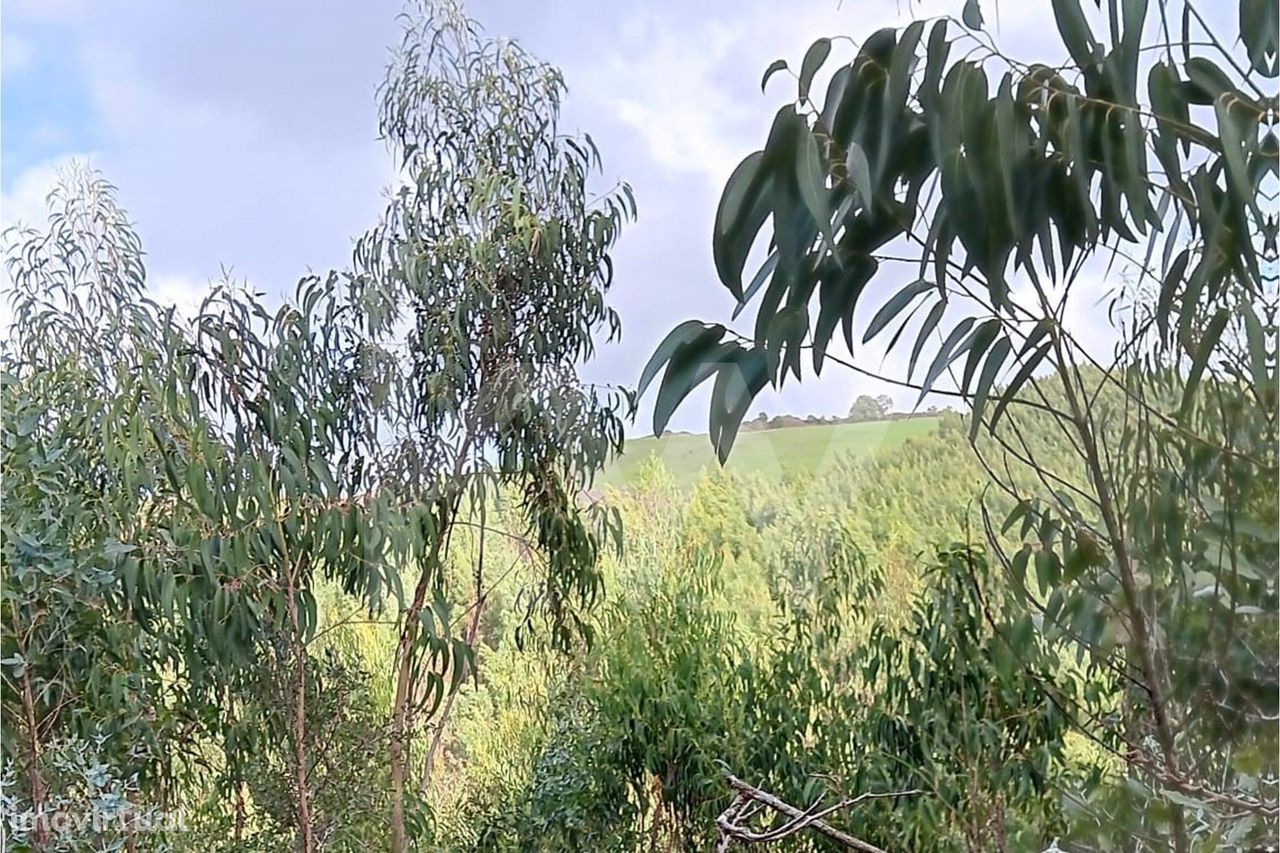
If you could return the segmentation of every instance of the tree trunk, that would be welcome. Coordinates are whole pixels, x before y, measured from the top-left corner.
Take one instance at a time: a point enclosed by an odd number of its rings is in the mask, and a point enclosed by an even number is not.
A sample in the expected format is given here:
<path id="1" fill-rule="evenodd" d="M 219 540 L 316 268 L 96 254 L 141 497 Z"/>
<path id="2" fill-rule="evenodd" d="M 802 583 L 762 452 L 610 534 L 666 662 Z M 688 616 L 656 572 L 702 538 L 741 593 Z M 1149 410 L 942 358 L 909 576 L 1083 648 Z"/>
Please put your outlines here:
<path id="1" fill-rule="evenodd" d="M 302 640 L 302 628 L 298 604 L 298 570 L 291 564 L 288 570 L 287 602 L 291 626 L 290 641 L 294 667 L 292 697 L 294 764 L 294 780 L 296 791 L 297 848 L 302 853 L 313 853 L 314 847 L 312 824 L 309 799 L 309 766 L 306 742 L 306 650 Z"/>
<path id="2" fill-rule="evenodd" d="M 457 695 L 456 691 L 449 694 L 441 711 L 424 763 L 420 791 L 424 797 L 427 793 L 436 760 L 442 745 L 444 733 Z M 483 596 L 477 600 L 463 641 L 474 651 L 474 644 L 478 631 L 480 616 L 484 602 Z M 471 674 L 465 670 L 458 683 L 466 680 Z"/>
<path id="3" fill-rule="evenodd" d="M 243 839 L 244 830 L 246 821 L 246 808 L 244 787 L 243 782 L 237 780 L 234 810 L 233 839 L 238 845 Z"/>
<path id="4" fill-rule="evenodd" d="M 391 844 L 393 853 L 408 853 L 408 838 L 405 822 L 404 799 L 412 732 L 409 723 L 409 705 L 414 694 L 412 658 L 418 635 L 419 618 L 431 580 L 439 566 L 442 552 L 462 496 L 460 491 L 438 500 L 439 513 L 434 539 L 416 585 L 413 600 L 404 615 L 404 622 L 397 647 L 397 683 L 393 703 L 389 755 L 392 787 L 391 828 Z M 474 438 L 472 423 L 468 416 L 467 429 L 454 464 L 452 484 L 459 485 Z"/>
<path id="5" fill-rule="evenodd" d="M 429 557 L 420 574 L 410 606 L 405 612 L 403 625 L 397 647 L 397 680 L 392 712 L 392 723 L 389 748 L 392 790 L 391 845 L 394 853 L 405 853 L 409 850 L 404 808 L 404 800 L 412 732 L 409 725 L 409 708 L 414 691 L 412 659 L 418 636 L 419 616 L 425 604 L 425 598 L 438 563 L 442 547 L 453 512 L 453 505 L 442 506 L 440 521 Z"/>
<path id="6" fill-rule="evenodd" d="M 44 813 L 48 792 L 40 771 L 39 764 L 42 753 L 35 711 L 34 693 L 32 689 L 30 671 L 29 667 L 24 670 L 22 680 L 23 689 L 22 700 L 28 738 L 29 760 L 28 776 L 32 809 L 36 819 L 31 838 L 32 850 L 41 851 L 47 848 L 49 840 L 48 825 L 49 816 Z"/>
<path id="7" fill-rule="evenodd" d="M 427 576 L 424 572 L 413 602 L 406 614 L 406 624 L 402 630 L 397 650 L 397 683 L 394 701 L 389 753 L 391 769 L 392 797 L 392 832 L 391 845 L 394 853 L 406 853 L 408 846 L 404 809 L 404 795 L 406 779 L 406 754 L 408 743 L 407 717 L 408 695 L 411 678 L 411 656 L 417 633 L 411 627 L 416 623 L 425 593 L 425 583 Z"/>
<path id="8" fill-rule="evenodd" d="M 1078 398 L 1070 377 L 1080 375 L 1074 359 L 1067 358 L 1056 329 L 1052 333 L 1052 340 L 1059 362 L 1059 372 L 1076 431 L 1083 447 L 1087 472 L 1095 491 L 1101 516 L 1118 568 L 1131 637 L 1128 645 L 1131 654 L 1136 658 L 1150 702 L 1156 737 L 1163 755 L 1166 771 L 1177 777 L 1180 768 L 1163 688 L 1163 671 L 1157 665 L 1147 623 L 1147 617 L 1140 600 L 1132 558 L 1113 493 L 1103 466 L 1092 416 Z M 1190 848 L 1182 807 L 1171 802 L 1174 850 L 1184 853 Z M 1040 301 L 1047 307 L 1043 293 Z"/>
<path id="9" fill-rule="evenodd" d="M 475 653 L 475 639 L 478 634 L 480 620 L 485 602 L 485 593 L 483 585 L 485 556 L 486 526 L 482 517 L 479 533 L 478 555 L 473 573 L 474 591 L 474 605 L 464 639 L 465 644 Z M 424 799 L 427 793 L 436 760 L 442 744 L 445 731 L 457 695 L 456 691 L 450 693 L 443 708 L 424 762 L 420 791 Z M 459 685 L 469 676 L 465 669 L 458 681 Z"/>

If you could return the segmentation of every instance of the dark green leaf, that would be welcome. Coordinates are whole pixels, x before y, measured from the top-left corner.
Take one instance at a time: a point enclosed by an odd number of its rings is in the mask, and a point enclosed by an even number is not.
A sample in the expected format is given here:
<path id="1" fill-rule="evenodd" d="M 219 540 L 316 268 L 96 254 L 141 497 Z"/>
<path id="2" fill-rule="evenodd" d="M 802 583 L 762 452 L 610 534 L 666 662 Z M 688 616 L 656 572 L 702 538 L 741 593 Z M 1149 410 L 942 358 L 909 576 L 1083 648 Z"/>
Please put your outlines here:
<path id="1" fill-rule="evenodd" d="M 979 0 L 966 0 L 961 17 L 965 26 L 974 30 L 979 30 L 983 27 L 984 21 L 980 6 Z"/>
<path id="2" fill-rule="evenodd" d="M 742 271 L 758 232 L 769 214 L 769 207 L 762 198 L 763 191 L 768 182 L 765 152 L 755 152 L 744 159 L 734 171 L 727 182 L 717 211 L 713 237 L 713 254 L 720 281 L 740 300 L 742 296 L 741 280 Z"/>
<path id="3" fill-rule="evenodd" d="M 1239 103 L 1239 99 L 1232 93 L 1224 93 L 1214 100 L 1215 113 L 1223 151 L 1227 167 L 1228 185 L 1236 196 L 1237 203 L 1253 208 L 1258 216 L 1256 197 L 1246 168 L 1242 146 L 1244 141 L 1231 109 Z"/>
<path id="4" fill-rule="evenodd" d="M 1006 337 L 1001 337 L 990 349 L 972 397 L 969 436 L 970 441 L 975 440 L 990 390 L 1012 348 L 1010 340 Z"/>
<path id="5" fill-rule="evenodd" d="M 926 110 L 932 110 L 950 51 L 951 44 L 946 38 L 947 22 L 945 18 L 936 22 L 931 29 L 927 44 L 925 73 L 919 91 L 919 99 Z"/>
<path id="6" fill-rule="evenodd" d="M 1201 379 L 1211 357 L 1215 351 L 1230 315 L 1230 309 L 1223 307 L 1217 310 L 1205 328 L 1193 357 L 1187 378 L 1180 407 L 1180 417 L 1185 418 L 1194 406 Z"/>
<path id="7" fill-rule="evenodd" d="M 896 117 L 905 107 L 911 80 L 911 75 L 917 61 L 916 48 L 923 33 L 924 21 L 915 21 L 907 27 L 894 50 L 885 91 L 884 103 L 886 121 Z"/>
<path id="8" fill-rule="evenodd" d="M 959 388 L 962 393 L 968 394 L 970 383 L 984 354 L 995 338 L 1001 327 L 1001 322 L 998 318 L 992 317 L 982 322 L 973 332 L 968 343 L 968 355 Z"/>
<path id="9" fill-rule="evenodd" d="M 802 198 L 806 207 L 830 248 L 834 249 L 835 243 L 832 225 L 828 190 L 826 186 L 827 173 L 820 155 L 816 138 L 807 128 L 800 138 L 801 149 L 796 160 L 797 173 L 796 177 Z"/>
<path id="10" fill-rule="evenodd" d="M 1278 70 L 1278 43 L 1280 27 L 1280 6 L 1273 0 L 1239 0 L 1239 36 L 1245 44 L 1252 68 L 1266 78 L 1276 78 Z"/>
<path id="11" fill-rule="evenodd" d="M 636 392 L 636 397 L 642 397 L 649 384 L 680 346 L 687 344 L 705 335 L 714 335 L 717 341 L 722 337 L 725 330 L 723 326 L 708 326 L 697 320 L 688 320 L 677 325 L 663 340 L 657 347 L 644 368 L 640 377 Z"/>
<path id="12" fill-rule="evenodd" d="M 820 309 L 812 340 L 815 370 L 820 372 L 829 342 L 837 325 L 842 320 L 847 320 L 855 310 L 857 302 L 866 284 L 874 275 L 879 265 L 875 259 L 867 256 L 857 256 L 842 268 L 828 270 L 822 281 L 820 289 Z M 852 328 L 846 324 L 846 329 Z"/>
<path id="13" fill-rule="evenodd" d="M 816 73 L 829 56 L 831 48 L 831 40 L 824 37 L 816 40 L 807 51 L 803 60 L 799 80 L 799 99 L 803 101 L 809 98 L 809 92 L 813 78 Z"/>
<path id="14" fill-rule="evenodd" d="M 1053 0 L 1052 5 L 1057 26 L 1064 43 L 1077 66 L 1083 69 L 1096 64 L 1099 47 L 1092 34 L 1080 4 L 1079 0 Z"/>
<path id="15" fill-rule="evenodd" d="M 1052 346 L 1053 341 L 1046 341 L 1042 345 L 1023 360 L 1022 365 L 1009 384 L 1000 393 L 998 402 L 990 423 L 989 430 L 993 433 L 1006 408 L 1015 398 L 1019 391 L 1042 361 Z"/>
<path id="16" fill-rule="evenodd" d="M 1197 56 L 1190 59 L 1185 65 L 1189 81 L 1186 87 L 1187 98 L 1192 104 L 1213 105 L 1217 99 L 1225 93 L 1236 91 L 1230 79 L 1215 63 L 1204 57 Z"/>
<path id="17" fill-rule="evenodd" d="M 710 433 L 711 440 L 721 464 L 725 463 L 733 446 L 739 428 L 751 402 L 769 381 L 768 359 L 765 353 L 757 349 L 738 351 L 734 360 L 722 367 L 717 376 L 712 395 Z"/>
<path id="18" fill-rule="evenodd" d="M 768 66 L 763 75 L 760 86 L 763 93 L 770 78 L 777 72 L 788 68 L 788 63 L 782 59 L 776 59 Z"/>
<path id="19" fill-rule="evenodd" d="M 870 176 L 869 162 L 863 149 L 855 142 L 850 142 L 847 152 L 845 164 L 849 179 L 858 195 L 864 209 L 870 211 L 874 209 L 874 191 Z"/>
<path id="20" fill-rule="evenodd" d="M 1247 347 L 1249 351 L 1252 379 L 1255 390 L 1260 393 L 1272 385 L 1267 365 L 1268 349 L 1265 331 L 1251 302 L 1244 302 L 1241 307 L 1245 323 Z"/>
<path id="21" fill-rule="evenodd" d="M 910 357 L 907 376 L 909 380 L 913 373 L 920 354 L 927 338 L 938 325 L 946 306 L 945 301 L 940 300 L 934 306 L 926 317 L 920 328 Z"/>
<path id="22" fill-rule="evenodd" d="M 960 321 L 945 339 L 928 370 L 917 401 L 917 407 L 922 401 L 932 388 L 934 384 L 951 362 L 953 351 L 975 323 L 975 318 L 967 317 Z"/>
<path id="23" fill-rule="evenodd" d="M 1184 249 L 1176 257 L 1164 276 L 1160 293 L 1157 302 L 1155 318 L 1161 334 L 1167 336 L 1169 332 L 1169 319 L 1172 315 L 1174 297 L 1178 288 L 1182 284 L 1187 266 L 1190 259 L 1190 249 Z"/>
<path id="24" fill-rule="evenodd" d="M 881 331 L 918 295 L 932 289 L 932 283 L 921 279 L 906 285 L 884 304 L 876 313 L 868 326 L 863 338 L 863 343 L 867 343 Z"/>
<path id="25" fill-rule="evenodd" d="M 737 319 L 753 297 L 771 276 L 776 268 L 780 257 L 779 253 L 775 250 L 769 256 L 759 269 L 742 295 L 732 314 L 732 319 Z"/>

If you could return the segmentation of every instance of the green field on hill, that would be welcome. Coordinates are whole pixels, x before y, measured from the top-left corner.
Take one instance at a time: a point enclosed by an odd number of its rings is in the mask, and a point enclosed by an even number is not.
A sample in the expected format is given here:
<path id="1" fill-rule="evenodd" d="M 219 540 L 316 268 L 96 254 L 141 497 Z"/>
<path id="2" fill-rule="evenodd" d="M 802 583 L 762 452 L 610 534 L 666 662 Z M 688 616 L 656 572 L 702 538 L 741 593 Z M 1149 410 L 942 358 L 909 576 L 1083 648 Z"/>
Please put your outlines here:
<path id="1" fill-rule="evenodd" d="M 737 472 L 760 472 L 772 477 L 780 477 L 787 472 L 821 472 L 845 454 L 870 455 L 884 448 L 896 446 L 910 438 L 933 432 L 939 418 L 930 417 L 861 423 L 810 425 L 739 433 L 727 466 Z M 620 486 L 632 482 L 644 462 L 658 456 L 681 484 L 693 484 L 707 466 L 717 463 L 707 434 L 669 433 L 660 438 L 650 436 L 627 440 L 623 455 L 597 480 L 600 485 Z"/>

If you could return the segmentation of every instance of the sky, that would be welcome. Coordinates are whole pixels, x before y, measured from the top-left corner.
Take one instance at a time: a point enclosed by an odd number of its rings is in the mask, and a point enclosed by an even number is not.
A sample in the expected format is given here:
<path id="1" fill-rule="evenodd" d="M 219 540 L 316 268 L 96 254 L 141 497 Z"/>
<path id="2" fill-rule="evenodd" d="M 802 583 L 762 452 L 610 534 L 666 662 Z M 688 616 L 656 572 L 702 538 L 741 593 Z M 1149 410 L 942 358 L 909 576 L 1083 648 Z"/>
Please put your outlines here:
<path id="1" fill-rule="evenodd" d="M 43 200 L 62 164 L 85 160 L 115 185 L 145 244 L 150 286 L 160 299 L 191 305 L 223 268 L 265 293 L 288 293 L 301 275 L 347 265 L 353 240 L 375 223 L 392 176 L 390 156 L 376 137 L 375 91 L 399 32 L 399 0 L 301 0 L 186 2 L 163 0 L 6 0 L 0 13 L 0 224 L 42 221 Z M 960 15 L 963 0 L 845 0 L 607 3 L 596 0 L 472 0 L 465 8 L 493 35 L 513 38 L 563 70 L 570 88 L 563 124 L 592 134 L 604 155 L 603 185 L 625 179 L 635 188 L 640 218 L 627 229 L 615 254 L 616 278 L 610 299 L 623 318 L 623 342 L 603 348 L 584 373 L 590 380 L 634 385 L 649 354 L 672 326 L 690 317 L 728 321 L 733 300 L 716 280 L 709 244 L 715 208 L 725 180 L 740 159 L 762 145 L 774 112 L 789 96 L 782 77 L 760 93 L 761 72 L 776 57 L 797 66 L 807 47 L 819 36 L 847 36 L 859 41 L 878 27 L 939 14 Z M 754 409 L 776 414 L 843 414 L 858 393 L 890 393 L 901 408 L 915 403 L 910 395 L 836 368 L 762 396 Z M 1048 0 L 996 3 L 984 0 L 988 27 L 1000 45 L 1014 55 L 1057 56 Z M 705 395 L 685 403 L 672 427 L 705 432 Z M 827 70 L 854 55 L 851 41 L 837 42 Z M 884 281 L 877 285 L 890 293 L 906 281 Z M 634 432 L 650 431 L 644 409 Z"/>

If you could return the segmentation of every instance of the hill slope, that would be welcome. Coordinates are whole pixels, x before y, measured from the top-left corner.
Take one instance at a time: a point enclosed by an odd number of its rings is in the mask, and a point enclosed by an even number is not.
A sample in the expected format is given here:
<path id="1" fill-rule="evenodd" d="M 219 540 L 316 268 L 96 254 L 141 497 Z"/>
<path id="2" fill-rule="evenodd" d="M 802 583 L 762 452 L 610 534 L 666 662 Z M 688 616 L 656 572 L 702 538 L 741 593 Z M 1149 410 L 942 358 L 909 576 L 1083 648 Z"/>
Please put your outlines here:
<path id="1" fill-rule="evenodd" d="M 925 435 L 936 429 L 939 419 L 931 417 L 849 424 L 826 424 L 739 433 L 728 463 L 729 469 L 740 472 L 759 472 L 778 479 L 786 472 L 821 472 L 844 454 L 870 455 L 882 449 L 897 446 L 913 436 Z M 660 458 L 680 484 L 693 484 L 705 467 L 717 464 L 708 436 L 704 434 L 667 434 L 660 438 L 646 437 L 627 440 L 623 455 L 602 474 L 598 484 L 620 486 L 632 481 L 643 463 L 656 456 Z"/>

